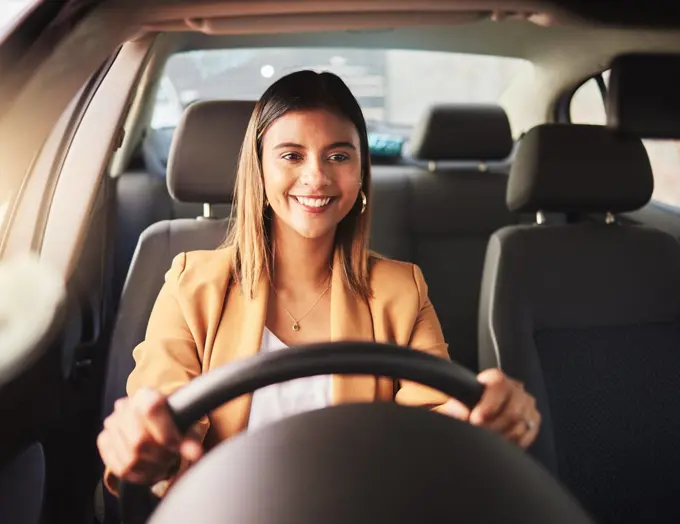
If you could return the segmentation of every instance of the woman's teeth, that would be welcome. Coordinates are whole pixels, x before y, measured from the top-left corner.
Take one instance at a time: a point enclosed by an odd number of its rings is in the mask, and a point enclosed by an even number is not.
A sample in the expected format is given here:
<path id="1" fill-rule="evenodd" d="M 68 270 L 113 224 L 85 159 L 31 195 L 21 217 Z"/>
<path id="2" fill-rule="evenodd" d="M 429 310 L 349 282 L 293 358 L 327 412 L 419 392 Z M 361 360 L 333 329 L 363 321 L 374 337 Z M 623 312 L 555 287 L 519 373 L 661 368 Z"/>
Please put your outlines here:
<path id="1" fill-rule="evenodd" d="M 329 203 L 331 199 L 330 197 L 322 198 L 309 198 L 296 196 L 295 199 L 301 204 L 309 207 L 313 207 L 317 208 L 325 206 Z"/>

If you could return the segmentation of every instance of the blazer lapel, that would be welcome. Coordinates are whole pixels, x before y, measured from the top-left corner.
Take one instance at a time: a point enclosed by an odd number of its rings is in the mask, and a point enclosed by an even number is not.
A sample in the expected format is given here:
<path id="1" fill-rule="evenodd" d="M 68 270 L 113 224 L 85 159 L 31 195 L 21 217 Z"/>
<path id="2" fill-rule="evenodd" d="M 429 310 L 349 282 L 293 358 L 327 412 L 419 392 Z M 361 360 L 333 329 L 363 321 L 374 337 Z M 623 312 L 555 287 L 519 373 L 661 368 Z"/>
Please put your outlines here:
<path id="1" fill-rule="evenodd" d="M 252 356 L 258 353 L 261 345 L 263 331 L 265 326 L 269 289 L 269 281 L 267 276 L 260 278 L 254 299 L 241 295 L 243 306 L 243 316 L 241 337 L 238 345 L 236 358 L 243 358 Z"/>
<path id="2" fill-rule="evenodd" d="M 217 338 L 218 343 L 227 345 L 228 351 L 215 352 L 216 357 L 218 353 L 222 358 L 214 358 L 211 364 L 211 368 L 227 364 L 256 355 L 259 351 L 265 323 L 269 288 L 267 276 L 260 278 L 254 299 L 244 295 L 238 288 L 227 291 L 227 297 Z M 213 416 L 217 415 L 227 428 L 227 434 L 215 435 L 217 443 L 246 429 L 248 422 L 252 398 L 252 394 L 239 397 L 214 411 Z"/>
<path id="3" fill-rule="evenodd" d="M 374 333 L 371 313 L 367 303 L 353 294 L 344 281 L 339 260 L 339 254 L 336 250 L 332 276 L 330 321 L 331 325 L 330 341 L 374 341 Z M 333 404 L 338 404 L 358 402 L 369 402 L 375 400 L 376 394 L 376 378 L 368 375 L 333 375 L 332 380 L 332 398 Z"/>

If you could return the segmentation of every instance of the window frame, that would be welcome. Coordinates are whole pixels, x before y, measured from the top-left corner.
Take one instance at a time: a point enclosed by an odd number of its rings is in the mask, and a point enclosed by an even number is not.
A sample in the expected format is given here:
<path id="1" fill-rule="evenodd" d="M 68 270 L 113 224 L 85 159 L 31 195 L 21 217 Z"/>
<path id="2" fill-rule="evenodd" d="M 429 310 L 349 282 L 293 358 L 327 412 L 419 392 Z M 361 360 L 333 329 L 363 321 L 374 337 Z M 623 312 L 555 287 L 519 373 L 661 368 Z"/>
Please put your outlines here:
<path id="1" fill-rule="evenodd" d="M 606 115 L 606 100 L 608 89 L 602 71 L 585 79 L 559 97 L 555 105 L 554 118 L 557 123 L 573 123 L 571 110 L 573 99 L 577 92 L 591 80 L 595 80 L 597 86 L 601 95 L 605 113 Z"/>
<path id="2" fill-rule="evenodd" d="M 555 108 L 555 121 L 559 123 L 573 123 L 571 116 L 571 109 L 574 97 L 577 91 L 583 87 L 588 81 L 595 80 L 598 88 L 602 97 L 603 109 L 606 117 L 607 113 L 607 102 L 608 86 L 604 76 L 609 71 L 608 69 L 589 77 L 580 83 L 573 89 L 571 89 L 559 98 Z M 680 215 L 680 205 L 671 204 L 657 199 L 652 196 L 648 204 L 656 207 L 666 212 L 672 213 L 676 215 Z M 656 174 L 654 170 L 654 166 L 652 163 L 652 171 L 656 181 Z M 671 141 L 680 143 L 680 139 Z"/>

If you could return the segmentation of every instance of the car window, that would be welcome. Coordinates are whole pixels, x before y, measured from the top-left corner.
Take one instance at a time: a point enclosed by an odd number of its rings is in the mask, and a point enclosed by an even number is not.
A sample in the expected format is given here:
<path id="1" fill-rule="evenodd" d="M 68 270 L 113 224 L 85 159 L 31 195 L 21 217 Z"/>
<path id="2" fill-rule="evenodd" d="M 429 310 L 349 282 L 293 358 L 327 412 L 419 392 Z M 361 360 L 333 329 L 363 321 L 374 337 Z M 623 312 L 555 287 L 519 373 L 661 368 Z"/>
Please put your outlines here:
<path id="1" fill-rule="evenodd" d="M 282 76 L 300 69 L 331 70 L 343 78 L 359 101 L 367 120 L 378 132 L 385 126 L 391 131 L 408 130 L 430 105 L 436 103 L 496 103 L 517 74 L 528 62 L 522 59 L 494 56 L 408 50 L 321 48 L 257 48 L 253 49 L 225 49 L 184 52 L 171 56 L 166 66 L 153 117 L 152 128 L 174 127 L 184 107 L 193 101 L 207 99 L 258 99 L 269 85 Z"/>
<path id="2" fill-rule="evenodd" d="M 652 198 L 656 202 L 680 208 L 680 140 L 643 140 L 654 173 L 654 192 Z M 601 125 L 606 125 L 606 114 L 604 102 L 596 81 L 593 77 L 587 81 L 574 93 L 570 106 L 571 123 Z M 606 86 L 608 86 L 609 70 L 602 74 Z"/>
<path id="3" fill-rule="evenodd" d="M 671 141 L 667 140 L 642 140 L 645 146 L 654 172 L 654 188 L 653 199 L 664 204 L 673 206 L 680 209 L 680 141 L 676 140 Z"/>
<path id="4" fill-rule="evenodd" d="M 25 11 L 32 5 L 37 3 L 38 0 L 0 0 L 0 37 L 2 37 L 14 24 Z"/>
<path id="5" fill-rule="evenodd" d="M 571 122 L 577 124 L 606 125 L 606 115 L 604 103 L 601 91 L 595 78 L 591 78 L 581 85 L 575 92 L 572 98 L 570 106 L 570 112 Z"/>

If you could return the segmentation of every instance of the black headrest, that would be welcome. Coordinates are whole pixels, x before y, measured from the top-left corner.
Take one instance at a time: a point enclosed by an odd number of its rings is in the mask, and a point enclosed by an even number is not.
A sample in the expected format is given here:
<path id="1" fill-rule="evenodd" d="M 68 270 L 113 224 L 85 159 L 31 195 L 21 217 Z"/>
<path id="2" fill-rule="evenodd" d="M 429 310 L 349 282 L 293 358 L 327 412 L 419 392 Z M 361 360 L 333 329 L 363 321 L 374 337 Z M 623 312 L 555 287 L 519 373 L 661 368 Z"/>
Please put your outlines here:
<path id="1" fill-rule="evenodd" d="M 233 194 L 238 160 L 245 133 L 256 102 L 250 101 L 202 101 L 190 105 L 185 111 L 175 132 L 168 160 L 167 181 L 169 192 L 174 199 L 179 201 L 216 204 L 231 203 Z"/>
<path id="2" fill-rule="evenodd" d="M 603 126 L 563 124 L 545 124 L 533 128 L 521 139 L 510 173 L 507 192 L 507 205 L 512 212 L 621 212 L 635 210 L 645 205 L 651 197 L 653 189 L 653 175 L 646 151 L 640 139 L 615 133 Z"/>
<path id="3" fill-rule="evenodd" d="M 680 55 L 664 54 L 636 54 L 621 55 L 613 60 L 611 66 L 607 104 L 608 126 L 620 132 L 645 138 L 680 139 Z"/>
<path id="4" fill-rule="evenodd" d="M 456 160 L 503 160 L 512 152 L 513 140 L 510 125 L 506 114 L 502 107 L 495 105 L 437 105 L 430 108 L 419 121 L 412 134 L 410 146 L 410 153 L 415 159 L 435 161 Z"/>

